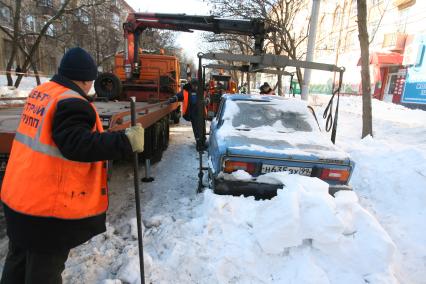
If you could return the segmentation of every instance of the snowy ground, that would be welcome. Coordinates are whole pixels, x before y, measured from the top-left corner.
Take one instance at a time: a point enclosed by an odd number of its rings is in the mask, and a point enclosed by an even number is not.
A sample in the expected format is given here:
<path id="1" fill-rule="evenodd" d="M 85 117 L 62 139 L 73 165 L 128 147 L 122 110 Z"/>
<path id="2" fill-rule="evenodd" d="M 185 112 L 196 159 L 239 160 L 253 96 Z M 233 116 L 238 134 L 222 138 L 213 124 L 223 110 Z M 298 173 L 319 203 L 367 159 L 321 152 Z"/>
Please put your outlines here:
<path id="1" fill-rule="evenodd" d="M 373 112 L 375 133 L 374 138 L 359 139 L 361 131 L 361 99 L 349 97 L 342 99 L 337 144 L 349 153 L 356 162 L 356 169 L 351 181 L 355 191 L 340 194 L 334 199 L 327 195 L 323 182 L 305 177 L 278 175 L 286 184 L 286 190 L 270 201 L 258 201 L 248 198 L 213 195 L 208 189 L 201 195 L 196 194 L 198 162 L 190 126 L 184 123 L 171 129 L 171 143 L 161 162 L 153 166 L 154 183 L 142 184 L 143 219 L 145 227 L 144 238 L 146 282 L 158 283 L 426 283 L 426 230 L 424 225 L 426 218 L 426 112 L 407 109 L 393 104 L 374 101 Z M 139 270 L 132 172 L 131 166 L 126 163 L 115 164 L 113 177 L 110 187 L 110 208 L 108 214 L 108 232 L 71 251 L 64 275 L 64 283 L 98 283 L 111 284 L 139 282 Z M 4 254 L 7 241 L 0 241 L 0 258 Z M 322 106 L 317 106 L 317 116 L 322 117 Z M 0 260 L 0 272 L 3 264 Z"/>

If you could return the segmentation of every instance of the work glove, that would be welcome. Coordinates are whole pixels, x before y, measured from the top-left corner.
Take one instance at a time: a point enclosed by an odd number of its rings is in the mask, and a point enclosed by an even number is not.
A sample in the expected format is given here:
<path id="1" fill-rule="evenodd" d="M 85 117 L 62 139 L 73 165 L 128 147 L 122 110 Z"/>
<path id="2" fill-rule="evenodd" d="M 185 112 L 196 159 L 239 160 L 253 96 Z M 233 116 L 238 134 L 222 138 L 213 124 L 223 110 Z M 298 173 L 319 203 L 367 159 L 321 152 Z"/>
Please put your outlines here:
<path id="1" fill-rule="evenodd" d="M 125 134 L 127 137 L 131 145 L 133 152 L 135 152 L 139 153 L 144 151 L 144 129 L 140 123 L 137 123 L 136 126 L 132 126 L 128 128 L 125 129 Z"/>

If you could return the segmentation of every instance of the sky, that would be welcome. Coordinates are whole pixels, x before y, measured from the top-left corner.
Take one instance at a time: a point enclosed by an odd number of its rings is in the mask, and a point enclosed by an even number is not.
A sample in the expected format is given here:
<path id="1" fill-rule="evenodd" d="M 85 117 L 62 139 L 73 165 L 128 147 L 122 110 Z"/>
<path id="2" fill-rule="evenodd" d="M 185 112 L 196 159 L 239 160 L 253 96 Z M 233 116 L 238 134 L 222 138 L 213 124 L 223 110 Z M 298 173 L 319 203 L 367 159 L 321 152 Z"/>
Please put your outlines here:
<path id="1" fill-rule="evenodd" d="M 182 0 L 178 1 L 174 0 L 159 0 L 155 1 L 151 0 L 126 0 L 126 2 L 138 12 L 146 12 L 169 13 L 184 13 L 190 15 L 209 15 L 209 8 L 206 3 L 201 0 Z M 201 47 L 198 43 L 202 32 L 196 31 L 193 33 L 177 32 L 177 42 L 185 51 L 188 57 L 194 58 L 194 62 L 197 62 L 197 58 L 196 54 L 200 51 Z"/>

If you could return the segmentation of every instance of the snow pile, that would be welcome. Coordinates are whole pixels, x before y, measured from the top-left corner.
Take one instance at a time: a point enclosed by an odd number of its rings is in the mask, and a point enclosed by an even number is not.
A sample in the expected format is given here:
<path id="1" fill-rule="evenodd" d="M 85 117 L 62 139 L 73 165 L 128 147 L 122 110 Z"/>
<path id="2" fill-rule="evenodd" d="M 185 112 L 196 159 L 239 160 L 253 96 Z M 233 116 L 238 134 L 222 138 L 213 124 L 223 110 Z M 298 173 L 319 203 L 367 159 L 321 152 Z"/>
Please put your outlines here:
<path id="1" fill-rule="evenodd" d="M 205 191 L 199 204 L 193 208 L 190 219 L 176 219 L 164 218 L 162 224 L 152 233 L 156 235 L 155 250 L 157 255 L 152 255 L 152 269 L 150 277 L 153 283 L 341 283 L 396 283 L 392 268 L 394 249 L 394 244 L 387 234 L 375 220 L 358 204 L 356 194 L 352 192 L 340 192 L 335 199 L 328 194 L 328 185 L 320 180 L 296 175 L 287 175 L 283 173 L 274 173 L 286 185 L 285 190 L 279 190 L 277 197 L 271 200 L 259 201 L 248 198 L 215 195 L 209 191 Z"/>
<path id="2" fill-rule="evenodd" d="M 358 195 L 362 206 L 374 215 L 393 240 L 397 247 L 396 256 L 397 277 L 403 283 L 426 283 L 426 233 L 424 226 L 426 215 L 426 111 L 409 109 L 403 106 L 372 99 L 374 137 L 367 137 L 361 140 L 362 118 L 362 97 L 342 97 L 340 103 L 339 125 L 337 133 L 337 145 L 349 153 L 356 164 L 356 168 L 351 179 L 351 184 Z M 317 110 L 317 116 L 321 119 L 322 110 Z M 322 121 L 321 126 L 326 122 Z"/>
<path id="3" fill-rule="evenodd" d="M 426 209 L 425 205 L 426 199 L 426 145 L 407 144 L 401 143 L 400 145 L 388 144 L 388 140 L 382 141 L 379 136 L 376 140 L 369 136 L 356 145 L 352 145 L 349 151 L 357 164 L 357 168 L 352 178 L 351 183 L 357 191 L 361 198 L 361 204 L 368 210 L 373 212 L 397 245 L 398 249 L 397 258 L 399 269 L 400 278 L 408 280 L 412 283 L 424 283 L 426 275 L 426 236 L 424 226 L 426 218 Z M 423 133 L 418 134 L 417 138 L 423 138 L 426 142 L 426 127 L 423 127 Z M 422 282 L 417 282 L 416 279 L 423 279 Z M 399 139 L 403 138 L 405 134 L 401 134 Z"/>
<path id="4" fill-rule="evenodd" d="M 19 88 L 15 88 L 14 86 L 7 86 L 6 76 L 0 76 L 0 98 L 23 98 L 27 97 L 29 93 L 33 88 L 37 86 L 35 79 L 31 77 L 24 77 L 21 82 Z M 4 101 L 0 101 L 0 105 L 11 104 L 21 104 L 25 102 L 24 100 L 6 100 Z M 46 77 L 40 77 L 41 82 L 44 82 L 50 79 Z M 12 76 L 14 81 L 16 79 Z"/>
<path id="5" fill-rule="evenodd" d="M 348 191 L 339 192 L 334 199 L 328 193 L 328 185 L 321 180 L 282 173 L 273 173 L 277 179 L 286 184 L 285 189 L 279 191 L 274 199 L 257 201 L 252 198 L 214 195 L 209 189 L 194 199 L 182 198 L 172 215 L 155 215 L 144 221 L 144 255 L 146 281 L 150 283 L 396 283 L 393 266 L 395 246 L 387 234 L 373 217 L 359 205 L 356 193 Z M 101 283 L 106 284 L 139 283 L 139 265 L 135 218 L 114 227 L 108 225 L 106 234 L 95 237 L 84 246 L 72 250 L 63 275 L 65 283 Z"/>

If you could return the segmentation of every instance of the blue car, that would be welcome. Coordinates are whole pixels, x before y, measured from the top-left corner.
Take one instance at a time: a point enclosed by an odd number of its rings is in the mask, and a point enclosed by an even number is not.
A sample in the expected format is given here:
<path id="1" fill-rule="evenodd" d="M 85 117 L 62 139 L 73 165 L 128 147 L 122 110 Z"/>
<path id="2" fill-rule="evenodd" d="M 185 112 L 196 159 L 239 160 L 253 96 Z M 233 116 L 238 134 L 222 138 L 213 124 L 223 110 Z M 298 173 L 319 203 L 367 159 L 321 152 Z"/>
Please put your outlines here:
<path id="1" fill-rule="evenodd" d="M 275 196 L 278 188 L 282 188 L 281 184 L 263 183 L 261 176 L 273 172 L 285 172 L 319 178 L 329 184 L 329 191 L 332 195 L 339 190 L 350 190 L 348 183 L 355 165 L 346 153 L 334 146 L 327 136 L 322 134 L 313 113 L 305 102 L 297 99 L 262 95 L 244 95 L 234 94 L 223 96 L 216 117 L 211 121 L 208 152 L 209 158 L 209 179 L 210 187 L 218 194 L 243 195 L 251 195 L 267 198 Z M 238 178 L 241 174 L 245 178 Z"/>

